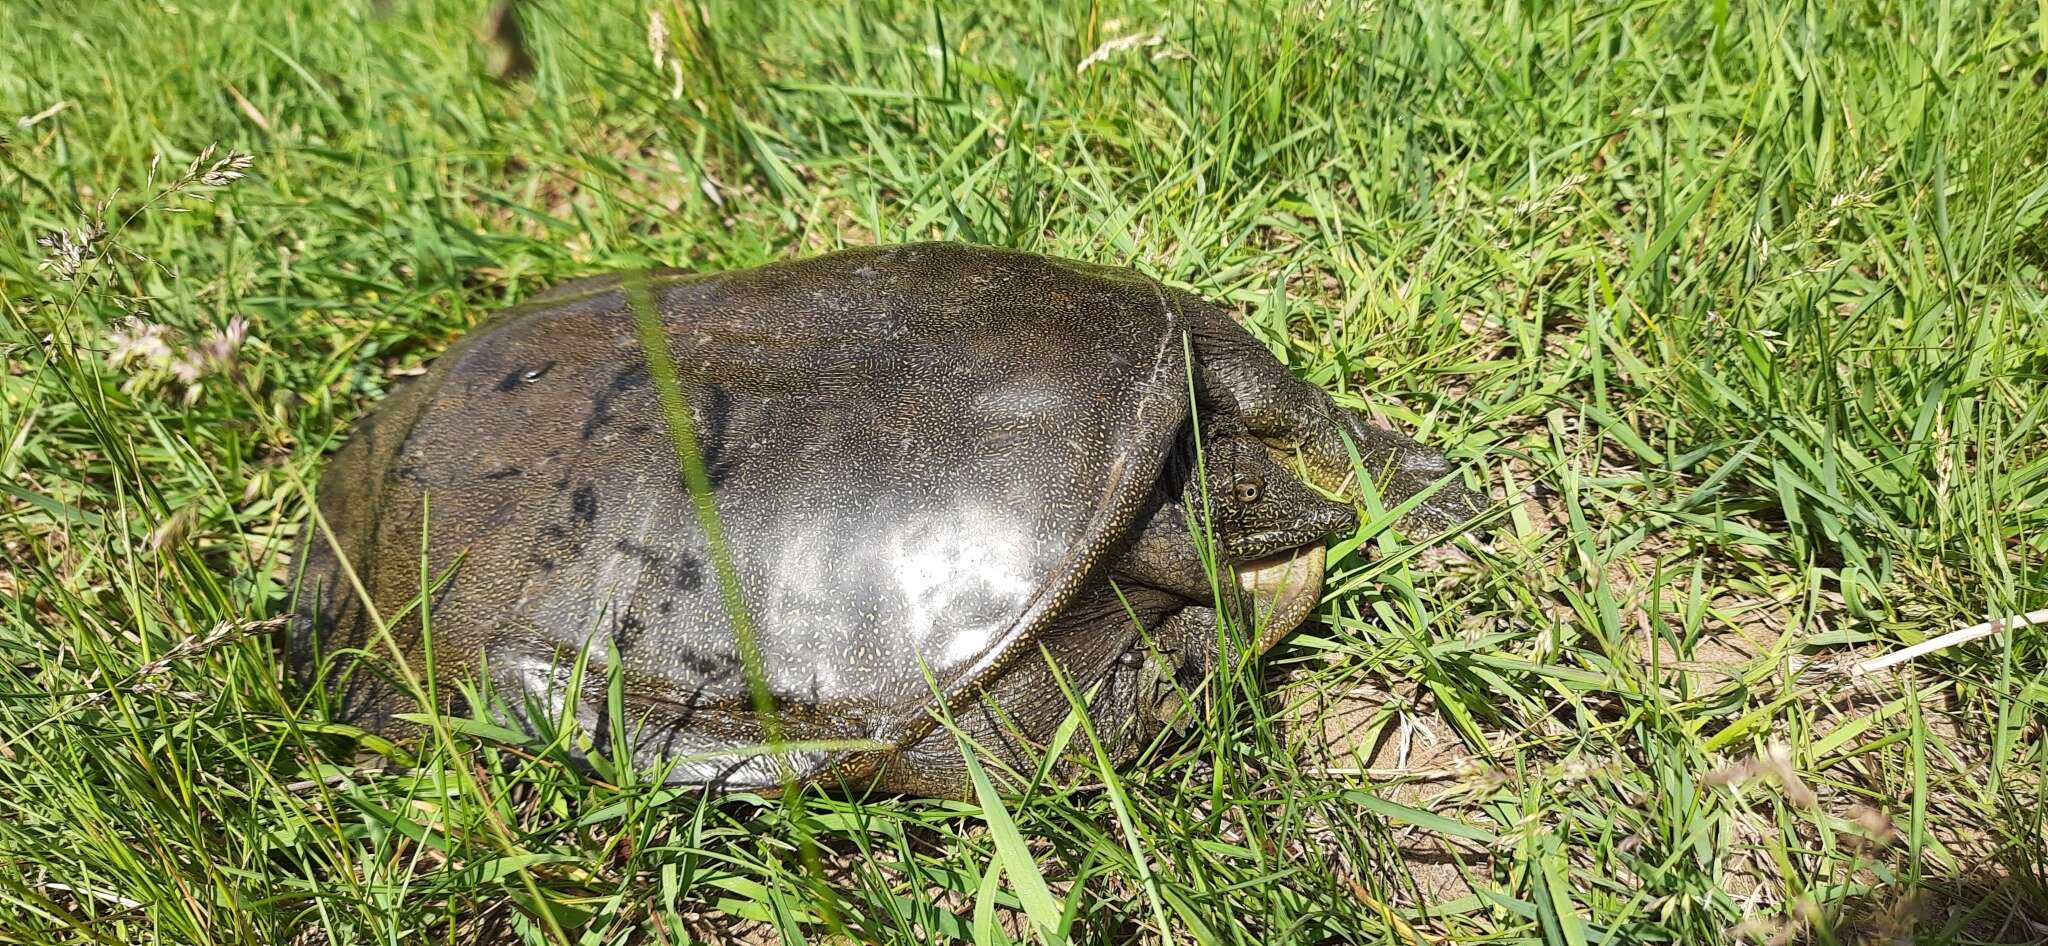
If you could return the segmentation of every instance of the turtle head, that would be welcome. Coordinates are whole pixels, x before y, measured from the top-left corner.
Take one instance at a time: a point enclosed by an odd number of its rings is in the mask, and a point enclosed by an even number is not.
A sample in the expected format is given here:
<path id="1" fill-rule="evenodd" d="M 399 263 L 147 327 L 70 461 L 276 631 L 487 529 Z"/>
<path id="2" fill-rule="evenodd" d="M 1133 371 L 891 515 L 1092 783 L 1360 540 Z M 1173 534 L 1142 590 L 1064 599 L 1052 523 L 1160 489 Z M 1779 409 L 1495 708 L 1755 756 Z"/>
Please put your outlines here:
<path id="1" fill-rule="evenodd" d="M 1242 562 L 1317 543 L 1332 533 L 1356 527 L 1356 516 L 1350 505 L 1322 498 L 1275 458 L 1262 443 L 1248 435 L 1225 429 L 1207 439 L 1205 454 L 1206 486 L 1222 557 L 1234 562 Z"/>

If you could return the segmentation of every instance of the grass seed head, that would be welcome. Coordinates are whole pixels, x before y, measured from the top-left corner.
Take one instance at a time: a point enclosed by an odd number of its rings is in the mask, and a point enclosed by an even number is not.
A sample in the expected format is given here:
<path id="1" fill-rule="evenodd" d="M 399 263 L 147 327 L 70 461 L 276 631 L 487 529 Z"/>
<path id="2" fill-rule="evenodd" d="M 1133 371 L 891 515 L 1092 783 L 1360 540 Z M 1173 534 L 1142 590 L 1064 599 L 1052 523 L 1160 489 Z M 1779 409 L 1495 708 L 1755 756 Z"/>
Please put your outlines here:
<path id="1" fill-rule="evenodd" d="M 1786 800 L 1797 808 L 1813 808 L 1817 803 L 1817 796 L 1797 772 L 1790 748 L 1781 742 L 1772 741 L 1763 752 L 1748 759 L 1720 766 L 1709 772 L 1704 780 L 1707 785 L 1735 789 L 1752 780 L 1775 781 Z"/>
<path id="2" fill-rule="evenodd" d="M 1086 73 L 1092 67 L 1100 64 L 1116 53 L 1137 48 L 1157 46 L 1165 42 L 1163 31 L 1148 34 L 1140 33 L 1112 39 L 1104 42 L 1080 61 L 1076 69 L 1077 75 Z"/>
<path id="3" fill-rule="evenodd" d="M 89 222 L 73 230 L 58 229 L 36 239 L 37 244 L 45 248 L 45 254 L 38 266 L 39 271 L 47 272 L 60 281 L 71 281 L 76 277 L 86 263 L 98 255 L 97 242 L 106 235 L 104 229 L 98 222 Z"/>
<path id="4" fill-rule="evenodd" d="M 659 10 L 650 10 L 648 15 L 647 42 L 653 67 L 657 71 L 663 70 L 665 66 L 670 36 L 666 21 Z"/>
<path id="5" fill-rule="evenodd" d="M 159 369 L 167 367 L 174 359 L 168 327 L 148 320 L 143 313 L 138 312 L 122 319 L 107 337 L 109 365 L 116 369 L 146 368 Z"/>
<path id="6" fill-rule="evenodd" d="M 182 544 L 197 516 L 197 506 L 188 505 L 178 509 L 149 533 L 145 540 L 145 546 L 151 553 L 161 553 L 174 549 Z"/>

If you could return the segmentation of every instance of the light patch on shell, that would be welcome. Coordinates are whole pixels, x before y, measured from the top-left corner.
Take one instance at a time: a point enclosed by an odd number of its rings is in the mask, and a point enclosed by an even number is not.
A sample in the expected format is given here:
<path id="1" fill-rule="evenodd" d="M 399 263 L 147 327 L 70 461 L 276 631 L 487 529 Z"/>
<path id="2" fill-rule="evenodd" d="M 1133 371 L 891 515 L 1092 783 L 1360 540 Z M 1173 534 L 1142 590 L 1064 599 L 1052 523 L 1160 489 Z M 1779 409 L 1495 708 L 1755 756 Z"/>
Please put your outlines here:
<path id="1" fill-rule="evenodd" d="M 1025 544 L 1012 523 L 986 509 L 968 509 L 955 522 L 935 523 L 898 533 L 892 543 L 893 573 L 899 579 L 909 611 L 905 619 L 910 638 L 929 654 L 935 649 L 943 667 L 973 660 L 987 650 L 1014 615 L 977 613 L 976 603 L 1024 601 L 1033 590 L 1033 582 L 1003 550 Z"/>
<path id="2" fill-rule="evenodd" d="M 988 625 L 983 625 L 956 633 L 948 644 L 944 654 L 945 662 L 950 665 L 968 662 L 982 653 L 989 647 L 996 629 Z"/>
<path id="3" fill-rule="evenodd" d="M 551 724 L 572 723 L 580 729 L 583 736 L 579 741 L 587 742 L 589 734 L 597 731 L 599 719 L 597 708 L 573 692 L 571 667 L 574 660 L 574 654 L 563 654 L 552 660 L 532 655 L 521 655 L 511 662 L 510 672 L 524 705 L 515 707 L 515 712 L 544 711 Z"/>
<path id="4" fill-rule="evenodd" d="M 830 632 L 819 623 L 823 593 L 809 582 L 772 583 L 750 593 L 749 603 L 760 627 L 775 627 L 790 648 L 764 654 L 770 676 L 774 678 L 779 661 L 800 661 L 809 673 L 811 683 L 822 691 L 841 687 L 841 673 L 849 663 L 844 660 L 818 659 L 815 650 Z M 843 566 L 844 551 L 827 533 L 816 531 L 804 532 L 785 525 L 786 540 L 782 548 L 782 567 L 794 574 L 832 575 Z M 874 655 L 870 653 L 856 653 L 854 663 L 865 663 Z"/>
<path id="5" fill-rule="evenodd" d="M 976 396 L 973 404 L 977 415 L 998 423 L 1004 421 L 1032 421 L 1042 419 L 1058 411 L 1067 404 L 1056 380 L 1050 378 L 1030 377 L 999 387 L 995 387 Z"/>

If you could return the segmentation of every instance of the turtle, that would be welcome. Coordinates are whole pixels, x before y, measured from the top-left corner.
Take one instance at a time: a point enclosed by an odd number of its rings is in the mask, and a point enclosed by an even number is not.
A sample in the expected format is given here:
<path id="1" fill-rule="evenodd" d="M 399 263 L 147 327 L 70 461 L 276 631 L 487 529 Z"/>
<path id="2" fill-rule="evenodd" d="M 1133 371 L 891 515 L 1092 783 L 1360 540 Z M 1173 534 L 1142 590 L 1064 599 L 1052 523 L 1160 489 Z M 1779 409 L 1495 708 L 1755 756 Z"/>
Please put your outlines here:
<path id="1" fill-rule="evenodd" d="M 1120 764 L 1172 721 L 1218 663 L 1242 657 L 1217 630 L 1230 622 L 1264 629 L 1243 651 L 1263 649 L 1303 621 L 1320 600 L 1327 536 L 1355 529 L 1359 471 L 1392 503 L 1414 499 L 1403 530 L 1441 533 L 1485 507 L 1443 453 L 1369 421 L 1293 375 L 1219 306 L 1128 269 L 961 243 L 920 243 L 853 249 L 709 274 L 668 267 L 574 279 L 489 317 L 357 422 L 318 480 L 316 517 L 301 549 L 287 656 L 336 717 L 378 732 L 406 733 L 424 683 L 454 712 L 469 680 L 500 696 L 493 711 L 526 728 L 571 719 L 598 746 L 621 745 L 672 782 L 763 792 L 814 781 L 910 795 L 959 796 L 969 789 L 959 736 L 1013 765 L 1037 761 L 1078 696 Z M 705 501 L 726 541 L 717 547 L 680 470 L 679 412 L 701 456 Z M 651 305 L 675 385 L 667 413 L 632 300 Z"/>

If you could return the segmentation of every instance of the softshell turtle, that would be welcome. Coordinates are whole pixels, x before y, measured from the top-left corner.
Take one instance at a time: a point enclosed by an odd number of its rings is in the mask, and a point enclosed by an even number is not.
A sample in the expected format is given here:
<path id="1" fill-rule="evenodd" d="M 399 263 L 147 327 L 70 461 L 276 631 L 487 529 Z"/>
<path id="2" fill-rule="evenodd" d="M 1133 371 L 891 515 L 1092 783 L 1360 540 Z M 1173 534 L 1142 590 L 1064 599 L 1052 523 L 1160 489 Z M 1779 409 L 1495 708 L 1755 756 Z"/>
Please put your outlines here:
<path id="1" fill-rule="evenodd" d="M 1264 626 L 1263 646 L 1302 620 L 1320 597 L 1326 535 L 1355 526 L 1351 506 L 1322 498 L 1288 468 L 1297 461 L 1320 486 L 1341 490 L 1355 469 L 1346 439 L 1391 502 L 1434 489 L 1406 520 L 1425 529 L 1451 525 L 1480 509 L 1441 454 L 1366 421 L 1291 375 L 1221 309 L 1131 271 L 961 244 L 858 249 L 723 274 L 654 270 L 645 277 L 688 408 L 782 740 L 861 741 L 873 748 L 749 752 L 764 740 L 732 623 L 620 275 L 573 281 L 489 319 L 367 416 L 333 459 L 318 488 L 324 528 L 309 526 L 290 653 L 337 696 L 340 715 L 381 730 L 418 706 L 385 665 L 394 648 L 415 673 L 443 681 L 481 673 L 509 704 L 577 720 L 604 746 L 619 725 L 640 764 L 668 762 L 672 781 L 773 788 L 785 773 L 916 794 L 959 795 L 966 782 L 954 735 L 934 724 L 940 708 L 992 753 L 1026 761 L 1071 711 L 1044 657 L 1059 663 L 1115 751 L 1128 754 L 1218 658 L 1218 604 Z M 622 680 L 624 719 L 609 719 L 608 667 Z M 1198 535 L 1237 576 L 1211 581 Z M 419 610 L 425 575 L 432 648 L 423 647 Z"/>

